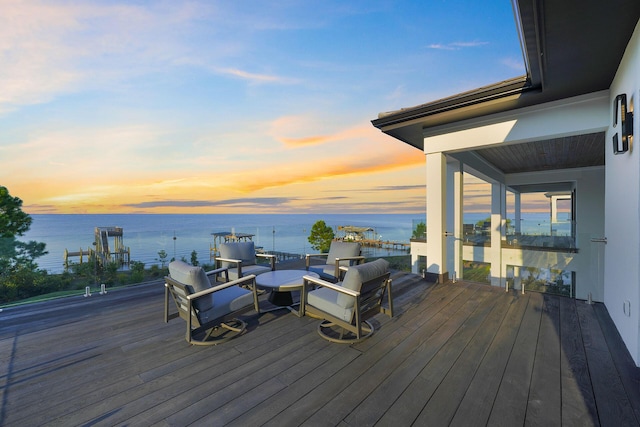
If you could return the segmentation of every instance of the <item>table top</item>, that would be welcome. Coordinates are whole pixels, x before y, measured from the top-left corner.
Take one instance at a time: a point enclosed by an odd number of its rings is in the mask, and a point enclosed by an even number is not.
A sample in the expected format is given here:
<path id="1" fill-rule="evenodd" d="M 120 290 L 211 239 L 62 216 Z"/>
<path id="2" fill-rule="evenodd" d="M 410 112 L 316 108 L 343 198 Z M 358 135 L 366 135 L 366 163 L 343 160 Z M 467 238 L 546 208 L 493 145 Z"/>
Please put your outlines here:
<path id="1" fill-rule="evenodd" d="M 260 288 L 283 291 L 292 290 L 297 290 L 303 286 L 303 276 L 307 275 L 315 278 L 319 278 L 318 274 L 304 270 L 278 270 L 262 273 L 256 276 L 256 285 Z"/>

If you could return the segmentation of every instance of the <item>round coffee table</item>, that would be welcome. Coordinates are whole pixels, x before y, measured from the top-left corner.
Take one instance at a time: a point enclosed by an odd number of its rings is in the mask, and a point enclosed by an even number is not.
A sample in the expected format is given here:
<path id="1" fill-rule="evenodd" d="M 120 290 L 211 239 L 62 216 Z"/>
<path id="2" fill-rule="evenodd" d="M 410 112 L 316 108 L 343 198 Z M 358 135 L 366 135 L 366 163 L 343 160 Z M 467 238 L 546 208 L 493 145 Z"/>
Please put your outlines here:
<path id="1" fill-rule="evenodd" d="M 258 288 L 270 291 L 269 302 L 281 308 L 287 308 L 291 311 L 299 315 L 299 312 L 292 308 L 292 306 L 298 304 L 293 301 L 292 291 L 301 291 L 303 286 L 303 278 L 305 275 L 316 278 L 320 278 L 318 274 L 304 270 L 278 270 L 262 273 L 256 276 L 256 284 Z"/>

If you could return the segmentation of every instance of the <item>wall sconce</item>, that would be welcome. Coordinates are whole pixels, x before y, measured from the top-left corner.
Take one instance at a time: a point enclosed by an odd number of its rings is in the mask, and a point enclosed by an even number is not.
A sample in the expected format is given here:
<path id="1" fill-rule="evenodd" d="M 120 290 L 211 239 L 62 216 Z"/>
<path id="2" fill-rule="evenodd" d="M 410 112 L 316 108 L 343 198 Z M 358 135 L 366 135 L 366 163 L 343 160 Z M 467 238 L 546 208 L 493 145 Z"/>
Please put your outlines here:
<path id="1" fill-rule="evenodd" d="M 616 128 L 618 121 L 618 104 L 620 104 L 620 115 L 621 131 L 619 132 L 621 135 L 620 141 L 619 139 L 617 130 L 613 138 L 613 148 L 614 154 L 622 154 L 629 151 L 633 136 L 633 111 L 628 111 L 627 104 L 627 99 L 626 94 L 619 94 L 614 100 L 614 104 L 613 127 Z"/>

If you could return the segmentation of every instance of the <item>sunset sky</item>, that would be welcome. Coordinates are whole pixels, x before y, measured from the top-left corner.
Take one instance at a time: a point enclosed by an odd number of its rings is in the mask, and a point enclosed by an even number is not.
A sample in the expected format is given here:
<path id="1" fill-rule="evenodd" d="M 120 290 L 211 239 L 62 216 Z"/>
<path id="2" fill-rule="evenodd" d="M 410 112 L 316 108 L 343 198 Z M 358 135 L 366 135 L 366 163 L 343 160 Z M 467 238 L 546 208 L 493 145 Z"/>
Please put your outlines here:
<path id="1" fill-rule="evenodd" d="M 381 133 L 369 123 L 381 112 L 409 107 L 524 74 L 524 66 L 510 1 L 332 1 L 190 1 L 0 0 L 0 184 L 22 200 L 27 213 L 409 213 L 425 211 L 424 153 Z"/>

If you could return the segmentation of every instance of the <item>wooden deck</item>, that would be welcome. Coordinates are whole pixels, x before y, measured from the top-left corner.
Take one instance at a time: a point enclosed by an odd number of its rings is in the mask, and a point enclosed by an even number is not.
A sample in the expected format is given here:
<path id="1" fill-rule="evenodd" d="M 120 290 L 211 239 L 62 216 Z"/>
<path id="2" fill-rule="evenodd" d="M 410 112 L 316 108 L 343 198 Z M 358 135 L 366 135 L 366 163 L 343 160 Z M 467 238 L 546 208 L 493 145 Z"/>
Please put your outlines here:
<path id="1" fill-rule="evenodd" d="M 351 346 L 328 343 L 316 334 L 317 319 L 299 318 L 285 310 L 262 314 L 246 313 L 250 328 L 243 336 L 216 347 L 189 346 L 184 339 L 185 323 L 178 319 L 163 324 L 163 283 L 144 285 L 87 298 L 80 297 L 3 310 L 0 315 L 0 426 L 75 425 L 209 425 L 409 426 L 537 425 L 546 426 L 635 426 L 640 419 L 640 369 L 636 368 L 602 304 L 588 305 L 581 301 L 532 293 L 521 295 L 482 285 L 466 283 L 430 285 L 414 274 L 393 274 L 396 315 L 393 319 L 380 315 L 374 319 L 378 329 L 372 338 Z"/>

